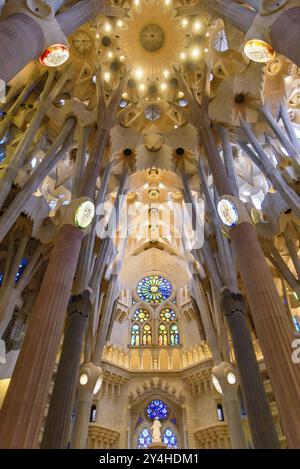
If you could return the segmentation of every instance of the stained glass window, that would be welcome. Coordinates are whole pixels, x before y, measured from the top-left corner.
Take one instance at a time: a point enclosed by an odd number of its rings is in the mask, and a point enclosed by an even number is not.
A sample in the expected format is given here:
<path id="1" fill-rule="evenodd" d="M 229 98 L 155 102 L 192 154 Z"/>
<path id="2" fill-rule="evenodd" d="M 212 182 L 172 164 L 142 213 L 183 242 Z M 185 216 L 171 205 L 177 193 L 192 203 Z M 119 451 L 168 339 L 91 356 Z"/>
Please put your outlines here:
<path id="1" fill-rule="evenodd" d="M 139 346 L 140 344 L 140 326 L 137 324 L 133 324 L 131 330 L 131 346 Z"/>
<path id="2" fill-rule="evenodd" d="M 167 346 L 168 344 L 168 329 L 166 325 L 164 324 L 160 324 L 159 329 L 159 345 L 162 346 Z"/>
<path id="3" fill-rule="evenodd" d="M 163 443 L 168 446 L 166 447 L 172 449 L 176 449 L 178 448 L 177 439 L 175 433 L 169 428 L 167 428 L 164 433 L 163 438 Z"/>
<path id="4" fill-rule="evenodd" d="M 169 414 L 168 409 L 166 405 L 163 401 L 159 400 L 154 400 L 149 403 L 149 404 L 147 408 L 147 414 L 149 418 L 155 420 L 157 417 L 160 421 L 161 420 L 167 419 Z"/>
<path id="5" fill-rule="evenodd" d="M 150 317 L 150 313 L 145 309 L 143 308 L 139 308 L 141 309 L 137 309 L 134 314 L 133 317 L 134 320 L 142 323 L 148 321 L 149 321 Z"/>
<path id="6" fill-rule="evenodd" d="M 148 448 L 152 441 L 152 435 L 149 429 L 148 428 L 144 428 L 141 432 L 138 438 L 138 447 L 139 449 Z"/>
<path id="7" fill-rule="evenodd" d="M 28 264 L 28 260 L 27 258 L 23 258 L 20 264 L 19 263 L 19 268 L 17 273 L 16 274 L 15 278 L 15 282 L 16 284 L 19 280 L 23 272 Z"/>
<path id="8" fill-rule="evenodd" d="M 152 341 L 152 333 L 151 326 L 148 324 L 146 324 L 143 329 L 143 345 L 151 345 Z"/>
<path id="9" fill-rule="evenodd" d="M 150 276 L 146 277 L 138 283 L 137 289 L 137 293 L 141 300 L 146 302 L 153 303 L 160 303 L 164 301 L 169 298 L 172 292 L 172 288 L 170 282 L 166 279 L 164 277 L 155 275 Z"/>
<path id="10" fill-rule="evenodd" d="M 180 341 L 179 334 L 179 330 L 177 324 L 172 324 L 170 327 L 170 342 L 171 346 L 175 345 L 179 345 Z"/>
<path id="11" fill-rule="evenodd" d="M 172 309 L 168 308 L 165 308 L 160 312 L 160 316 L 161 320 L 167 323 L 168 323 L 175 320 L 176 318 L 176 314 Z"/>

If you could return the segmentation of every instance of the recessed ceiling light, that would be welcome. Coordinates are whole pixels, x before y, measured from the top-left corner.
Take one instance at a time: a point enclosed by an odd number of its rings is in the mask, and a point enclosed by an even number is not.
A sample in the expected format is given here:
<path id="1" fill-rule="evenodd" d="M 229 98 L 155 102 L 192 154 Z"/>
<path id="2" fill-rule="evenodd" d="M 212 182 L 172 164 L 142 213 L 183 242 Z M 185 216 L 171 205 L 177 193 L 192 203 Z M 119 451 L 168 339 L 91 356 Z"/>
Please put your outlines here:
<path id="1" fill-rule="evenodd" d="M 182 18 L 181 24 L 183 28 L 184 26 L 184 28 L 188 26 L 188 21 L 185 17 L 183 20 Z"/>
<path id="2" fill-rule="evenodd" d="M 191 54 L 192 58 L 195 59 L 199 58 L 201 53 L 201 50 L 198 48 L 196 47 L 192 49 Z"/>

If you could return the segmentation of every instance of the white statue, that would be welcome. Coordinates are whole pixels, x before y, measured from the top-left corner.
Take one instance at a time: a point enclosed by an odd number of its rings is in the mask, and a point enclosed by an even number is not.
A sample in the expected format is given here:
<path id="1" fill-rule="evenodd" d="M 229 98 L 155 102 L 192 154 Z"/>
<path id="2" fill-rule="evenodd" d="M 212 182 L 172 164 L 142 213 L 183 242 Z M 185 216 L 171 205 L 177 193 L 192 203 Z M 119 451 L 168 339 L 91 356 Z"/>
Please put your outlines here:
<path id="1" fill-rule="evenodd" d="M 156 417 L 151 428 L 152 432 L 153 430 L 152 441 L 154 443 L 160 443 L 162 442 L 161 437 L 161 431 L 160 431 L 162 426 L 158 418 L 159 417 Z"/>

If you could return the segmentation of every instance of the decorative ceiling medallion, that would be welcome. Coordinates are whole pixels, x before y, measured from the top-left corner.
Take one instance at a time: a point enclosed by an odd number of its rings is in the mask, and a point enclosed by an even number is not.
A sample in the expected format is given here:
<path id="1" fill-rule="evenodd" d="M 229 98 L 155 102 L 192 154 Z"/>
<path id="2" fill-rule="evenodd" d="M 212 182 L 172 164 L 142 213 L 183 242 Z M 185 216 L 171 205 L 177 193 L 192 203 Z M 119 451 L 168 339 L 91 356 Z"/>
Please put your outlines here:
<path id="1" fill-rule="evenodd" d="M 163 47 L 165 40 L 165 36 L 164 32 L 160 26 L 156 24 L 149 24 L 143 28 L 140 38 L 141 43 L 144 49 L 148 51 L 153 52 L 157 51 Z"/>
<path id="2" fill-rule="evenodd" d="M 126 62 L 132 70 L 132 77 L 136 80 L 146 82 L 152 82 L 156 80 L 163 80 L 172 76 L 167 77 L 166 71 L 171 71 L 173 67 L 180 59 L 180 54 L 184 48 L 186 31 L 181 28 L 180 17 L 176 18 L 176 11 L 170 6 L 164 6 L 162 0 L 142 0 L 138 8 L 130 10 L 130 18 L 126 20 L 126 24 L 124 28 L 119 31 L 119 45 L 122 52 L 126 58 Z"/>

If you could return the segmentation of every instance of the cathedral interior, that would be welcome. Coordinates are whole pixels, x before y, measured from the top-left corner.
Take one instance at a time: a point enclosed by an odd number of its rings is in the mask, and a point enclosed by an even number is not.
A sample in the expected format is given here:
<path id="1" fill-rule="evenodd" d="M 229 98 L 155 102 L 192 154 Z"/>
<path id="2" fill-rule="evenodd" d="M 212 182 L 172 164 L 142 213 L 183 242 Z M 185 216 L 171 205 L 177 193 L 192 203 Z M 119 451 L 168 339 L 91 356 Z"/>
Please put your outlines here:
<path id="1" fill-rule="evenodd" d="M 244 449 L 300 449 L 300 0 L 0 0 L 0 447 L 14 449 Z"/>

